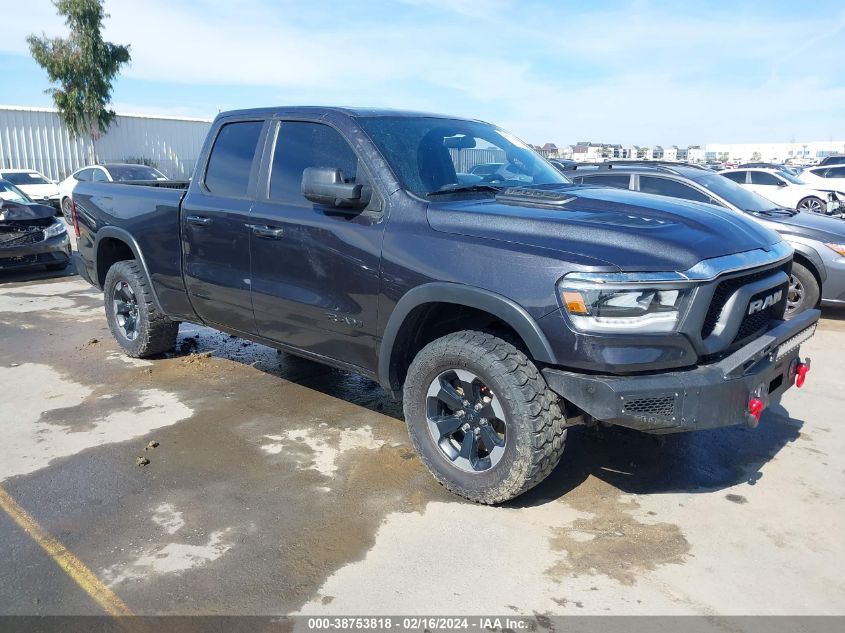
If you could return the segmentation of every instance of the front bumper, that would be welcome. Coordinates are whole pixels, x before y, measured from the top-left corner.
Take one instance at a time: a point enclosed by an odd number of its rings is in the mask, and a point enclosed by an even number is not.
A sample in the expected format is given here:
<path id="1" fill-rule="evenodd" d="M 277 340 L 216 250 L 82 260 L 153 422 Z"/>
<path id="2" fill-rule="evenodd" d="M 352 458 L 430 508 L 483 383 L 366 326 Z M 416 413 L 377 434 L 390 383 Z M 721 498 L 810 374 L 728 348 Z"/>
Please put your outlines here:
<path id="1" fill-rule="evenodd" d="M 6 270 L 64 263 L 69 261 L 71 256 L 71 247 L 68 235 L 64 234 L 41 241 L 9 248 L 0 248 L 0 270 Z"/>
<path id="2" fill-rule="evenodd" d="M 749 399 L 757 397 L 767 406 L 777 403 L 783 393 L 794 384 L 800 343 L 796 337 L 811 337 L 820 316 L 819 310 L 809 310 L 788 321 L 783 322 L 721 361 L 687 370 L 635 376 L 588 375 L 547 368 L 543 373 L 551 389 L 595 419 L 653 433 L 667 433 L 746 424 L 753 426 L 756 421 L 749 413 Z"/>

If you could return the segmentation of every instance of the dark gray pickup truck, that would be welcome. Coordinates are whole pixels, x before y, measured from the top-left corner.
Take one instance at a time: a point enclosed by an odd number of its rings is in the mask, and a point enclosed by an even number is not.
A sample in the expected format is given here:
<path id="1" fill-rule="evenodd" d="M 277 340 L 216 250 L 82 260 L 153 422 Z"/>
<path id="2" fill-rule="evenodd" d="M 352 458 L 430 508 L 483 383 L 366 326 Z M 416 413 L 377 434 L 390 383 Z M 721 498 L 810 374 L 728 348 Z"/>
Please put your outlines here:
<path id="1" fill-rule="evenodd" d="M 78 237 L 77 270 L 104 293 L 108 322 L 116 339 L 130 356 L 154 356 L 174 348 L 180 321 L 196 322 L 369 377 L 402 398 L 411 441 L 437 480 L 459 495 L 492 504 L 515 497 L 543 480 L 561 459 L 567 426 L 602 421 L 657 434 L 743 424 L 755 426 L 763 409 L 804 378 L 810 364 L 799 357 L 799 344 L 813 334 L 820 312 L 811 309 L 789 321 L 782 320 L 793 252 L 777 234 L 750 220 L 709 205 L 608 188 L 575 185 L 524 144 L 492 124 L 409 112 L 298 107 L 234 111 L 216 117 L 190 183 L 79 183 L 73 195 L 73 224 Z M 502 166 L 493 170 L 472 170 L 478 164 Z"/>

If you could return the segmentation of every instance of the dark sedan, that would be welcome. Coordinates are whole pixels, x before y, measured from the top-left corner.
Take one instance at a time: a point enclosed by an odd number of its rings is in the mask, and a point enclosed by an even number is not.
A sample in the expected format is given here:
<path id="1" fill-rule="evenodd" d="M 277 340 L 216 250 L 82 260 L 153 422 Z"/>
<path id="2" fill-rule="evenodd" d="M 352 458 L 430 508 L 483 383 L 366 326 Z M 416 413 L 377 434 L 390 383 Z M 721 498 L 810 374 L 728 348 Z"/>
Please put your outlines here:
<path id="1" fill-rule="evenodd" d="M 0 271 L 45 266 L 51 270 L 62 270 L 68 266 L 71 254 L 71 246 L 65 223 L 55 216 L 55 209 L 51 206 L 31 202 L 19 189 L 4 181 L 0 181 Z"/>

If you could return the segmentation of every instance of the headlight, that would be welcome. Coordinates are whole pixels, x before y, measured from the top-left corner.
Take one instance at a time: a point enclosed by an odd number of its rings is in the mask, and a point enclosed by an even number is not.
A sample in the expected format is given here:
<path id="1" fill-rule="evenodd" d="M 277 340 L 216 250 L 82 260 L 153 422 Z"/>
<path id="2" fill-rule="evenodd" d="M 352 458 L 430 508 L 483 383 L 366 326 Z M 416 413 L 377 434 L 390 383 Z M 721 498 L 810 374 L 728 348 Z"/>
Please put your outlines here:
<path id="1" fill-rule="evenodd" d="M 60 221 L 56 221 L 44 230 L 44 235 L 45 239 L 59 236 L 66 233 L 66 228 L 64 223 Z"/>
<path id="2" fill-rule="evenodd" d="M 693 291 L 692 286 L 667 283 L 619 284 L 600 283 L 600 275 L 592 275 L 597 281 L 569 280 L 565 278 L 559 282 L 558 288 L 562 304 L 575 328 L 581 331 L 607 333 L 665 333 L 675 331 L 684 315 Z"/>
<path id="3" fill-rule="evenodd" d="M 828 243 L 826 246 L 834 251 L 841 256 L 845 257 L 845 244 Z"/>

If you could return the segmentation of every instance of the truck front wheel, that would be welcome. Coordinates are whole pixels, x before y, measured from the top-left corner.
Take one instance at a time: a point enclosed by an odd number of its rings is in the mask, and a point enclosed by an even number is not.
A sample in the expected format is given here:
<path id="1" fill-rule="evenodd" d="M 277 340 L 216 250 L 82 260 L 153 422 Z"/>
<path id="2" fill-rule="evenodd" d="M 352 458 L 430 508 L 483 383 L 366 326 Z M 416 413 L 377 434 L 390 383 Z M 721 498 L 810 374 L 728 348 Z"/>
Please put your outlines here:
<path id="1" fill-rule="evenodd" d="M 152 356 L 172 350 L 175 346 L 180 322 L 172 320 L 157 310 L 146 278 L 137 262 L 132 259 L 115 263 L 107 273 L 104 288 L 105 310 L 110 330 L 127 355 L 137 358 Z"/>
<path id="2" fill-rule="evenodd" d="M 544 480 L 560 460 L 566 437 L 565 418 L 560 408 L 558 396 L 549 389 L 542 375 L 526 355 L 509 343 L 491 334 L 474 331 L 462 331 L 439 338 L 422 349 L 410 365 L 404 387 L 404 411 L 411 441 L 423 461 L 435 478 L 449 490 L 472 501 L 490 504 L 499 503 L 516 497 Z"/>

